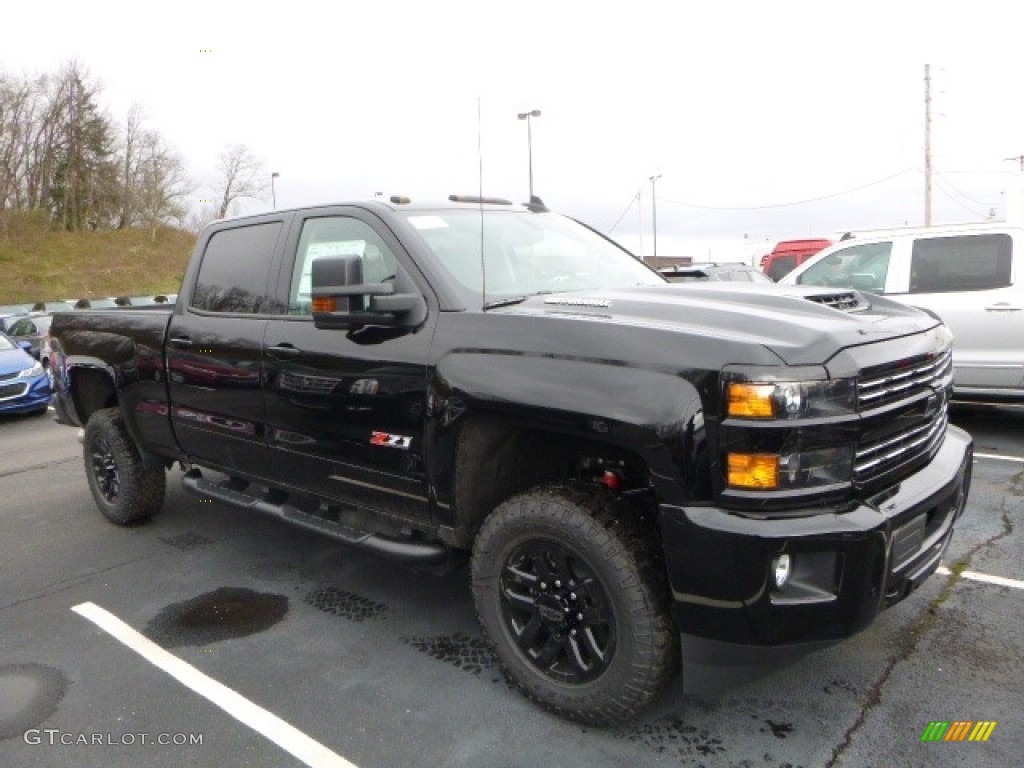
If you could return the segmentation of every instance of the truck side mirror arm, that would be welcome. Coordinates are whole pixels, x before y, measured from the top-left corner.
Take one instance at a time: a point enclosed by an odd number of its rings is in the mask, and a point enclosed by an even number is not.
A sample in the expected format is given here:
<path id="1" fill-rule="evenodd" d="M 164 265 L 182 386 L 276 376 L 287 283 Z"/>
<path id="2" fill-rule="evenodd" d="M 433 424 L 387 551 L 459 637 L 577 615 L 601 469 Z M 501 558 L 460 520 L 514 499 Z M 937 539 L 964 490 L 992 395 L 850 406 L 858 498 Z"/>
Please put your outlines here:
<path id="1" fill-rule="evenodd" d="M 394 326 L 421 306 L 423 298 L 414 293 L 397 293 L 393 283 L 362 283 L 362 263 L 357 255 L 320 258 L 313 262 L 311 276 L 314 325 L 318 328 L 331 329 L 352 329 L 364 326 Z"/>

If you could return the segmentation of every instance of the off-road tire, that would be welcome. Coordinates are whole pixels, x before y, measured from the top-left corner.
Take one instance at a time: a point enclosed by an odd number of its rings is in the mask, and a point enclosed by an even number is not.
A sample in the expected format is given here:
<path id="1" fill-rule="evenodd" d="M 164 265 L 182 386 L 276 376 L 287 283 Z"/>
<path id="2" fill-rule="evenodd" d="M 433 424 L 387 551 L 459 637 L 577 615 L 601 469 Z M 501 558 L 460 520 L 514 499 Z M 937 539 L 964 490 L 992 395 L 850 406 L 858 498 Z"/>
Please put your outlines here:
<path id="1" fill-rule="evenodd" d="M 119 525 L 129 525 L 157 514 L 163 503 L 166 485 L 166 474 L 163 468 L 146 468 L 134 442 L 127 432 L 119 408 L 109 408 L 93 412 L 85 428 L 83 442 L 83 452 L 85 471 L 93 497 L 102 514 L 110 521 Z"/>
<path id="2" fill-rule="evenodd" d="M 672 680 L 679 666 L 678 634 L 669 617 L 669 596 L 663 560 L 653 532 L 639 523 L 635 508 L 619 508 L 614 497 L 602 487 L 577 482 L 560 482 L 541 486 L 511 498 L 499 505 L 483 524 L 476 539 L 471 564 L 473 594 L 480 624 L 505 672 L 527 697 L 563 717 L 590 724 L 621 722 L 643 709 Z M 564 611 L 566 617 L 559 624 L 557 612 Z"/>

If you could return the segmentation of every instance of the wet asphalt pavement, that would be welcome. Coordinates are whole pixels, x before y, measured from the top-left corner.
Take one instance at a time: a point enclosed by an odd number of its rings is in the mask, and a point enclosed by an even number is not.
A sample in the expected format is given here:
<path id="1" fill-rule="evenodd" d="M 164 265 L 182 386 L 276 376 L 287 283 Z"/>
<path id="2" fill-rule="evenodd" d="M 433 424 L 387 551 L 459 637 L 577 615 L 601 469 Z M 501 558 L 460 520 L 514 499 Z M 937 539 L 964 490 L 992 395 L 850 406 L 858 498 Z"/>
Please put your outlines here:
<path id="1" fill-rule="evenodd" d="M 854 639 L 780 667 L 737 667 L 716 673 L 718 692 L 695 694 L 680 680 L 635 722 L 612 729 L 583 728 L 546 714 L 508 687 L 477 630 L 465 567 L 442 573 L 395 564 L 262 518 L 183 494 L 172 471 L 164 513 L 148 524 L 119 529 L 103 520 L 89 496 L 75 431 L 40 418 L 0 418 L 0 555 L 4 588 L 0 600 L 0 766 L 283 766 L 352 764 L 361 768 L 405 766 L 708 766 L 783 768 L 801 766 L 1020 766 L 1024 749 L 1024 590 L 966 578 L 981 573 L 1024 582 L 1024 408 L 957 407 L 952 420 L 974 434 L 977 454 L 971 498 L 944 564 L 954 572 L 938 575 Z M 95 604 L 124 623 L 133 635 L 174 655 L 263 712 L 254 725 L 218 706 L 72 608 Z M 988 742 L 921 742 L 931 721 L 996 721 Z M 303 738 L 323 748 L 316 763 L 293 756 Z"/>

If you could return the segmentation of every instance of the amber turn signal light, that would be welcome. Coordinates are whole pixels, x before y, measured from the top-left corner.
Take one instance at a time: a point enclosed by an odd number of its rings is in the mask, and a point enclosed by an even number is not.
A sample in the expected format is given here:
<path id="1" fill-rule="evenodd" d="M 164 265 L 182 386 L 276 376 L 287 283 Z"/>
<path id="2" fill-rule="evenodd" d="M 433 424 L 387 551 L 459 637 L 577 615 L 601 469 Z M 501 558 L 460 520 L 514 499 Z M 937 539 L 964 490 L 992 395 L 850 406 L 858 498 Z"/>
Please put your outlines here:
<path id="1" fill-rule="evenodd" d="M 327 313 L 336 311 L 336 300 L 332 297 L 327 297 L 323 298 L 312 298 L 312 311 L 315 313 Z"/>
<path id="2" fill-rule="evenodd" d="M 730 487 L 737 488 L 764 490 L 771 490 L 779 487 L 779 456 L 771 454 L 749 454 L 729 453 L 727 459 L 727 482 Z"/>
<path id="3" fill-rule="evenodd" d="M 775 385 L 730 383 L 727 389 L 727 412 L 729 416 L 752 418 L 773 418 L 775 414 L 773 397 L 775 390 Z"/>

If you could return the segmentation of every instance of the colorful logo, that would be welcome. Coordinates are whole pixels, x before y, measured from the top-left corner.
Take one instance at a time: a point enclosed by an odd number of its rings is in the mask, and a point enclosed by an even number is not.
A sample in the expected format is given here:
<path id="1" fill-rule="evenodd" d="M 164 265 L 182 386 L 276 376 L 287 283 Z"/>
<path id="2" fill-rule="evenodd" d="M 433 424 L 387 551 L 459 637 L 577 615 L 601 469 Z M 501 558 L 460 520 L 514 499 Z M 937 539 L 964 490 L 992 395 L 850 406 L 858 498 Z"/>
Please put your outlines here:
<path id="1" fill-rule="evenodd" d="M 931 721 L 924 731 L 921 737 L 921 742 L 954 741 L 958 742 L 971 741 L 983 742 L 988 740 L 997 724 L 997 721 Z"/>

